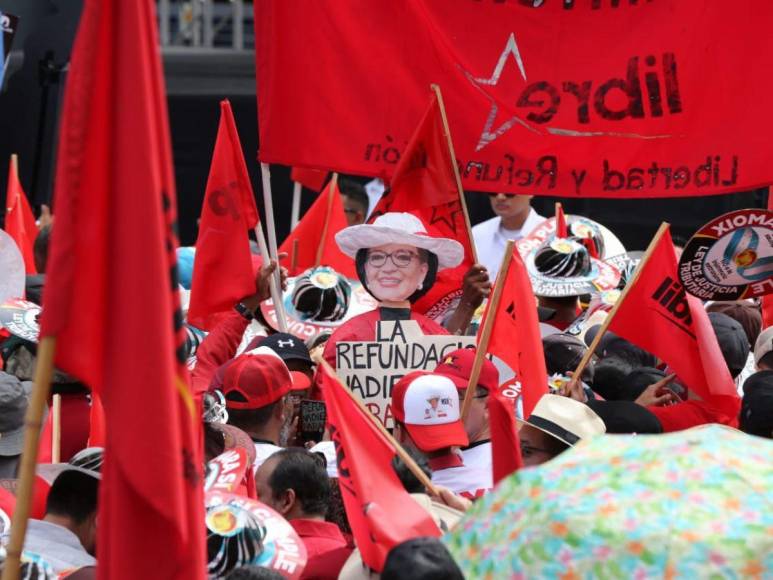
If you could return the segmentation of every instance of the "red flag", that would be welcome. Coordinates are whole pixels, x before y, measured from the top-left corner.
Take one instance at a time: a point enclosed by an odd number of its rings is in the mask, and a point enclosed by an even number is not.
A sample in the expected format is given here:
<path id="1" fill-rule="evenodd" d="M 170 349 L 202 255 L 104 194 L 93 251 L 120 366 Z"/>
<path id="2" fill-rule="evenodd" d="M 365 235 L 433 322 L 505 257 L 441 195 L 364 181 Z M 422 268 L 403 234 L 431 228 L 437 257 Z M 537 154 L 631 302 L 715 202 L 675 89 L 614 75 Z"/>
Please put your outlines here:
<path id="1" fill-rule="evenodd" d="M 746 72 L 767 70 L 773 56 L 773 40 L 767 28 L 773 17 L 773 2 L 750 2 L 575 0 L 440 0 L 369 2 L 367 11 L 360 0 L 262 0 L 254 11 L 261 162 L 325 168 L 362 175 L 390 176 L 425 104 L 427 86 L 434 82 L 444 89 L 464 190 L 595 197 L 648 197 L 697 196 L 753 189 L 771 183 L 768 136 L 773 132 L 773 109 L 768 105 L 773 79 Z M 354 90 L 337 90 L 343 77 Z"/>
<path id="2" fill-rule="evenodd" d="M 16 156 L 12 155 L 9 168 L 8 181 L 6 199 L 5 230 L 15 241 L 24 259 L 26 274 L 36 274 L 34 259 L 33 245 L 38 232 L 35 219 L 19 179 Z"/>
<path id="3" fill-rule="evenodd" d="M 773 326 L 773 294 L 769 294 L 762 298 L 762 328 L 764 329 L 770 326 Z M 768 210 L 773 211 L 773 191 L 768 187 Z"/>
<path id="4" fill-rule="evenodd" d="M 517 380 L 521 383 L 520 388 L 523 404 L 523 416 L 527 419 L 541 397 L 548 392 L 547 375 L 535 299 L 529 277 L 519 252 L 514 251 L 504 280 L 500 299 L 489 341 L 487 352 L 503 360 L 513 371 Z M 490 314 L 489 301 L 480 328 L 484 328 L 485 320 Z"/>
<path id="5" fill-rule="evenodd" d="M 100 494 L 98 543 L 99 577 L 114 580 L 144 578 L 204 579 L 206 570 L 204 516 L 201 483 L 200 422 L 188 387 L 183 344 L 185 340 L 177 288 L 174 223 L 176 212 L 170 140 L 154 4 L 151 0 L 87 0 L 84 6 L 66 83 L 58 151 L 55 198 L 56 225 L 52 233 L 40 337 L 57 337 L 55 365 L 83 381 L 101 396 L 108 428 Z"/>
<path id="6" fill-rule="evenodd" d="M 328 175 L 327 171 L 320 170 L 301 167 L 292 167 L 291 172 L 291 180 L 300 183 L 307 188 L 319 192 L 322 188 Z"/>
<path id="7" fill-rule="evenodd" d="M 523 466 L 518 430 L 515 418 L 516 413 L 515 404 L 517 397 L 516 389 L 502 388 L 490 393 L 487 404 L 489 415 L 492 455 L 493 480 L 495 484 Z"/>
<path id="8" fill-rule="evenodd" d="M 427 229 L 429 235 L 452 238 L 463 244 L 465 251 L 465 260 L 456 268 L 440 271 L 432 288 L 413 307 L 417 312 L 426 313 L 438 303 L 460 295 L 464 275 L 473 263 L 473 250 L 454 174 L 454 164 L 445 134 L 438 98 L 433 91 L 429 105 L 411 138 L 396 168 L 389 188 L 381 198 L 371 214 L 370 221 L 386 212 L 409 212 L 420 218 Z"/>
<path id="9" fill-rule="evenodd" d="M 556 202 L 555 207 L 556 236 L 556 237 L 560 238 L 564 238 L 568 237 L 568 229 L 564 212 L 562 206 L 561 202 Z"/>
<path id="10" fill-rule="evenodd" d="M 256 292 L 255 275 L 253 271 L 248 232 L 257 226 L 259 219 L 254 197 L 230 103 L 226 99 L 220 103 L 221 115 L 200 221 L 192 279 L 188 320 L 193 326 L 209 331 L 216 323 L 218 315 L 230 311 L 239 300 Z"/>
<path id="11" fill-rule="evenodd" d="M 651 251 L 649 257 L 620 303 L 609 326 L 609 330 L 657 356 L 668 364 L 680 381 L 704 400 L 713 403 L 719 410 L 731 417 L 737 417 L 740 406 L 740 402 L 735 385 L 723 357 L 708 316 L 699 299 L 685 292 L 678 275 L 676 254 L 667 228 Z"/>
<path id="12" fill-rule="evenodd" d="M 317 265 L 329 266 L 351 279 L 357 279 L 354 261 L 340 251 L 335 241 L 335 234 L 347 226 L 346 218 L 340 194 L 334 179 L 320 194 L 295 228 L 282 243 L 279 252 L 286 252 L 290 258 L 290 264 L 295 263 L 295 268 L 289 268 L 291 277 Z M 293 257 L 294 243 L 295 239 L 299 240 L 295 257 Z"/>
<path id="13" fill-rule="evenodd" d="M 104 409 L 101 401 L 101 397 L 96 393 L 92 391 L 91 396 L 90 419 L 90 427 L 88 441 L 88 447 L 104 447 L 106 439 Z"/>
<path id="14" fill-rule="evenodd" d="M 439 536 L 440 532 L 429 514 L 410 498 L 394 472 L 391 462 L 396 455 L 395 449 L 356 403 L 340 383 L 322 367 L 322 384 L 327 410 L 328 424 L 338 457 L 339 483 L 347 515 L 364 564 L 377 571 L 381 571 L 387 554 L 394 545 L 413 538 L 423 536 Z"/>

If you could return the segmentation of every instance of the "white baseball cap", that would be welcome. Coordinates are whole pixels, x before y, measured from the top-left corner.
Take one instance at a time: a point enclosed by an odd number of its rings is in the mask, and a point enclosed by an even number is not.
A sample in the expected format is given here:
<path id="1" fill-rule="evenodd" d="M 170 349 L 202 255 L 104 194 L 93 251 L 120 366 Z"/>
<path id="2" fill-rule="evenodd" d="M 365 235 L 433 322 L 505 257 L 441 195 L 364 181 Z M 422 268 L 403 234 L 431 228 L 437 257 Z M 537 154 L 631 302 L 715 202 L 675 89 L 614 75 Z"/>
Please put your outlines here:
<path id="1" fill-rule="evenodd" d="M 424 452 L 433 451 L 453 446 L 467 446 L 469 442 L 460 414 L 460 404 L 458 392 L 454 383 L 449 377 L 425 371 L 414 371 L 405 376 L 395 384 L 392 394 L 392 412 L 396 420 L 404 424 L 409 434 L 419 449 Z"/>

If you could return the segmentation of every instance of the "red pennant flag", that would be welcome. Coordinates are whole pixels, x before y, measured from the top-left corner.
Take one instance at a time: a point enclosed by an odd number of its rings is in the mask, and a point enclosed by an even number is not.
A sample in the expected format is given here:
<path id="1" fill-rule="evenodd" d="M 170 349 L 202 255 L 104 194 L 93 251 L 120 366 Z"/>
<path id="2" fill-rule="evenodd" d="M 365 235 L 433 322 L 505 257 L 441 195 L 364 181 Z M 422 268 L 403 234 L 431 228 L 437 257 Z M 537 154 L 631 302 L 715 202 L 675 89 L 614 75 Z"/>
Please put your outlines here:
<path id="1" fill-rule="evenodd" d="M 113 580 L 144 578 L 204 579 L 206 572 L 204 513 L 201 479 L 200 421 L 188 386 L 183 344 L 185 340 L 176 281 L 175 193 L 168 122 L 154 3 L 150 0 L 86 0 L 73 50 L 65 92 L 58 153 L 55 197 L 56 225 L 52 233 L 40 335 L 57 338 L 55 364 L 92 387 L 101 396 L 108 427 L 99 506 L 98 577 Z"/>
<path id="2" fill-rule="evenodd" d="M 380 572 L 390 549 L 399 543 L 419 536 L 439 536 L 440 532 L 429 514 L 410 498 L 394 472 L 391 463 L 396 454 L 395 450 L 362 408 L 357 405 L 342 385 L 321 367 L 323 391 L 327 408 L 328 424 L 338 457 L 339 483 L 347 515 L 363 561 L 369 567 Z"/>
<path id="3" fill-rule="evenodd" d="M 34 259 L 33 245 L 38 232 L 34 216 L 20 182 L 18 174 L 18 165 L 14 154 L 10 162 L 6 199 L 5 230 L 15 241 L 24 259 L 26 274 L 36 274 Z"/>
<path id="4" fill-rule="evenodd" d="M 560 238 L 564 238 L 568 237 L 568 229 L 566 220 L 562 205 L 560 202 L 556 202 L 555 207 L 556 236 L 556 237 Z"/>
<path id="5" fill-rule="evenodd" d="M 317 198 L 295 228 L 282 243 L 279 252 L 286 252 L 290 258 L 291 267 L 289 272 L 292 277 L 318 265 L 329 266 L 351 279 L 357 279 L 356 269 L 353 260 L 341 252 L 335 241 L 335 234 L 347 226 L 346 218 L 340 194 L 334 178 Z M 295 239 L 299 240 L 297 251 L 293 257 Z"/>
<path id="6" fill-rule="evenodd" d="M 453 169 L 455 162 L 452 158 L 445 133 L 438 96 L 433 92 L 428 106 L 397 165 L 388 190 L 381 198 L 371 214 L 370 221 L 386 212 L 409 212 L 420 218 L 431 236 L 447 237 L 459 241 L 465 247 L 465 258 L 459 266 L 439 272 L 434 285 L 413 307 L 417 312 L 425 313 L 443 299 L 460 295 L 464 275 L 474 262 L 473 244 L 470 238 Z"/>
<path id="7" fill-rule="evenodd" d="M 301 167 L 292 167 L 291 172 L 291 180 L 300 183 L 307 188 L 319 192 L 322 188 L 328 175 L 327 171 L 320 170 Z"/>
<path id="8" fill-rule="evenodd" d="M 515 418 L 516 414 L 515 403 L 517 399 L 517 390 L 509 388 L 501 388 L 491 393 L 488 399 L 488 406 L 492 451 L 493 480 L 495 484 L 523 466 L 518 430 Z"/>
<path id="9" fill-rule="evenodd" d="M 88 441 L 88 447 L 104 447 L 106 439 L 104 409 L 99 394 L 92 391 L 91 396 L 90 419 L 90 427 Z"/>
<path id="10" fill-rule="evenodd" d="M 680 381 L 704 400 L 713 404 L 720 411 L 730 417 L 737 417 L 741 405 L 734 382 L 726 365 L 708 316 L 699 299 L 686 293 L 679 280 L 676 254 L 667 228 L 650 253 L 649 257 L 620 303 L 608 328 L 613 332 L 657 356 L 668 364 Z"/>
<path id="11" fill-rule="evenodd" d="M 541 397 L 548 392 L 547 375 L 535 299 L 529 277 L 519 252 L 514 251 L 503 284 L 501 296 L 490 337 L 487 352 L 502 359 L 515 373 L 515 378 L 521 383 L 520 388 L 523 404 L 523 416 L 527 419 Z M 490 314 L 488 304 L 480 328 L 484 328 L 485 320 Z"/>
<path id="12" fill-rule="evenodd" d="M 762 328 L 764 329 L 770 326 L 773 326 L 773 294 L 770 294 L 762 298 Z M 773 211 L 773 192 L 770 187 L 768 190 L 768 205 L 767 203 L 768 210 Z"/>
<path id="13" fill-rule="evenodd" d="M 259 219 L 254 197 L 230 103 L 226 99 L 220 103 L 221 115 L 200 221 L 192 279 L 188 320 L 192 325 L 208 331 L 216 324 L 218 316 L 231 310 L 238 301 L 256 291 L 248 233 L 258 225 Z"/>

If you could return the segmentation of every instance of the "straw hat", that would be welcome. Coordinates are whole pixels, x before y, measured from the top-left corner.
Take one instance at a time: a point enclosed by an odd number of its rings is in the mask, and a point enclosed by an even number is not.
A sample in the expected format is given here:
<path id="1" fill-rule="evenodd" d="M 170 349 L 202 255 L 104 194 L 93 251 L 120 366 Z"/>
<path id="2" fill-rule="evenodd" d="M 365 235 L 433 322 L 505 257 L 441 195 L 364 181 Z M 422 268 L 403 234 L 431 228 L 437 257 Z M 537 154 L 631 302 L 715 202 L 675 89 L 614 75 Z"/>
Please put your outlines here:
<path id="1" fill-rule="evenodd" d="M 404 244 L 427 250 L 438 257 L 438 270 L 457 266 L 462 262 L 464 255 L 464 248 L 458 241 L 449 238 L 431 237 L 427 232 L 422 222 L 413 214 L 392 212 L 381 215 L 371 224 L 364 224 L 347 227 L 336 234 L 336 241 L 341 251 L 350 258 L 355 258 L 358 250 L 372 248 L 388 244 Z"/>
<path id="2" fill-rule="evenodd" d="M 545 394 L 540 399 L 527 420 L 516 419 L 521 423 L 525 424 L 540 430 L 570 446 L 574 445 L 580 440 L 603 434 L 606 432 L 605 424 L 597 414 L 586 405 L 575 400 L 560 395 Z"/>

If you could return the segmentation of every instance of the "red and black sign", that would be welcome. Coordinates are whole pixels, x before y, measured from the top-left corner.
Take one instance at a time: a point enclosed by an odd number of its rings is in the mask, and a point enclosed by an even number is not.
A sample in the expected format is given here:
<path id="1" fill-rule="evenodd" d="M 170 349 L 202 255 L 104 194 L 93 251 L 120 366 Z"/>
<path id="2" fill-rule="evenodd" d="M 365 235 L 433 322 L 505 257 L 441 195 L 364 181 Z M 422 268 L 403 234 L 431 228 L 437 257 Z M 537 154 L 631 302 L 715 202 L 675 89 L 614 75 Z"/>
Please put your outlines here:
<path id="1" fill-rule="evenodd" d="M 764 74 L 773 59 L 773 37 L 767 32 L 773 16 L 773 3 L 709 2 L 702 0 L 576 0 L 504 1 L 439 0 L 372 2 L 364 12 L 358 0 L 264 0 L 255 14 L 261 160 L 391 178 L 435 82 L 442 90 L 464 190 L 545 195 L 617 197 L 659 197 L 713 194 L 770 184 L 768 137 L 773 130 L 773 112 L 768 104 L 773 78 Z M 357 91 L 329 90 L 343 78 Z M 299 93 L 315 94 L 313 99 L 297 99 Z"/>

